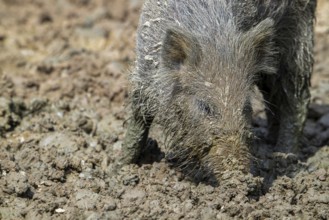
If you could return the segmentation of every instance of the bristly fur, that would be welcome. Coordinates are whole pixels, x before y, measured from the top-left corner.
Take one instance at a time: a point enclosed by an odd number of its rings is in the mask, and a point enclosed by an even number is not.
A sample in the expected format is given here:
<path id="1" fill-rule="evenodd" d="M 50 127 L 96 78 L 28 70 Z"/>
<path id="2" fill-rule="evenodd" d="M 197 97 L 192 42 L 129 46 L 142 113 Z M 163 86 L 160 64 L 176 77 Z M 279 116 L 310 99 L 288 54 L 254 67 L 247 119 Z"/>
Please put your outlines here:
<path id="1" fill-rule="evenodd" d="M 193 163 L 196 169 L 208 166 L 217 177 L 223 169 L 236 169 L 248 171 L 249 161 L 249 149 L 252 137 L 251 119 L 252 109 L 250 102 L 253 95 L 253 89 L 256 84 L 263 90 L 266 101 L 271 101 L 268 97 L 280 97 L 281 93 L 274 89 L 268 90 L 268 84 L 282 83 L 282 91 L 285 92 L 287 83 L 281 78 L 302 80 L 302 84 L 307 84 L 313 61 L 310 49 L 313 45 L 312 31 L 314 11 L 316 4 L 314 0 L 278 1 L 265 0 L 261 1 L 251 0 L 238 1 L 228 0 L 146 0 L 140 20 L 137 38 L 137 56 L 136 67 L 131 76 L 132 85 L 131 102 L 134 124 L 141 126 L 127 134 L 126 142 L 127 148 L 133 148 L 136 140 L 139 146 L 148 134 L 148 129 L 154 118 L 162 125 L 168 147 L 174 151 L 181 166 L 190 168 Z M 295 132 L 299 132 L 303 124 L 306 104 L 298 104 L 303 101 L 307 102 L 308 86 L 294 85 L 303 98 L 292 100 L 292 103 L 297 103 L 301 115 Z M 301 36 L 297 39 L 287 27 L 297 31 Z M 295 47 L 306 45 L 301 52 L 298 48 L 292 49 L 288 42 Z M 291 70 L 297 70 L 296 75 L 283 75 Z M 306 29 L 311 32 L 306 38 L 301 34 Z M 301 54 L 303 61 L 298 60 L 296 52 Z M 306 68 L 305 72 L 301 73 L 301 68 Z M 291 123 L 297 123 L 296 118 Z M 290 63 L 284 59 L 291 59 Z"/>
<path id="2" fill-rule="evenodd" d="M 134 100 L 138 103 L 142 103 L 141 109 L 144 114 L 149 114 L 154 115 L 158 112 L 159 104 L 167 105 L 170 101 L 173 88 L 176 84 L 177 78 L 174 73 L 169 72 L 160 65 L 161 59 L 161 49 L 163 46 L 163 40 L 167 30 L 177 29 L 186 34 L 194 36 L 197 39 L 202 51 L 196 51 L 201 54 L 206 68 L 213 67 L 214 69 L 205 71 L 203 70 L 191 73 L 190 77 L 194 78 L 196 82 L 202 84 L 207 81 L 216 85 L 216 87 L 224 89 L 226 85 L 231 85 L 233 89 L 237 88 L 241 89 L 241 93 L 250 93 L 250 87 L 256 74 L 260 72 L 275 73 L 276 69 L 275 54 L 275 49 L 271 36 L 271 32 L 273 32 L 273 20 L 269 18 L 251 31 L 246 33 L 239 29 L 239 22 L 233 12 L 233 6 L 225 0 L 213 0 L 209 1 L 193 0 L 189 1 L 188 4 L 178 0 L 162 1 L 149 0 L 145 2 L 144 8 L 148 9 L 142 14 L 137 41 L 137 67 L 131 78 L 132 83 L 135 87 L 136 92 L 147 93 L 146 95 L 138 95 L 137 98 L 146 100 Z M 258 45 L 264 36 L 266 38 L 264 44 L 260 46 L 259 50 L 254 50 Z M 228 75 L 226 70 L 231 71 L 231 75 Z M 231 68 L 239 68 L 238 72 Z M 142 108 L 148 108 L 144 112 Z M 240 96 L 235 95 L 237 99 Z M 151 99 L 155 96 L 155 100 Z"/>

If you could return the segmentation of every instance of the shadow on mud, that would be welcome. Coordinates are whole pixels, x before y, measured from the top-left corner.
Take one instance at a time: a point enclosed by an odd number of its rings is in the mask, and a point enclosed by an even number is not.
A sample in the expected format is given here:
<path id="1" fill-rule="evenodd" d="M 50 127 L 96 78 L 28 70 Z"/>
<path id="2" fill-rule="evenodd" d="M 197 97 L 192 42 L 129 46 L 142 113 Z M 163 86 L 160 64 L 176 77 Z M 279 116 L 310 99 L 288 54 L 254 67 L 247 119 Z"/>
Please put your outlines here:
<path id="1" fill-rule="evenodd" d="M 303 171 L 310 171 L 306 161 L 324 146 L 329 143 L 329 135 L 322 134 L 317 134 L 317 132 L 325 132 L 326 128 L 321 128 L 320 119 L 327 112 L 329 112 L 329 105 L 320 105 L 312 104 L 309 109 L 308 120 L 305 126 L 304 136 L 301 139 L 299 150 L 297 153 L 276 151 L 275 146 L 268 141 L 267 133 L 266 120 L 263 118 L 256 118 L 254 124 L 256 138 L 255 143 L 251 149 L 252 157 L 252 161 L 251 172 L 253 176 L 259 177 L 263 178 L 263 182 L 260 188 L 248 194 L 250 198 L 258 200 L 259 197 L 267 193 L 277 178 L 281 176 L 286 176 L 292 178 L 300 172 Z M 188 179 L 196 184 L 201 183 L 215 187 L 220 185 L 211 170 L 203 167 L 196 162 L 192 164 L 187 164 L 183 167 L 177 165 L 180 164 L 179 160 L 183 160 L 185 158 L 177 158 L 169 152 L 167 155 L 160 149 L 156 140 L 149 138 L 147 146 L 142 153 L 139 161 L 139 165 L 146 164 L 151 164 L 155 162 L 160 162 L 164 157 L 173 169 L 179 169 L 184 175 Z M 322 138 L 317 137 L 320 135 Z"/>
<path id="2" fill-rule="evenodd" d="M 147 164 L 151 164 L 155 162 L 159 162 L 165 157 L 165 153 L 161 151 L 156 140 L 151 138 L 148 138 L 146 148 L 142 149 L 141 155 L 138 161 L 139 161 L 138 165 Z"/>
<path id="3" fill-rule="evenodd" d="M 159 162 L 163 159 L 165 159 L 172 169 L 176 169 L 180 171 L 187 179 L 197 184 L 199 183 L 203 183 L 207 185 L 210 185 L 215 187 L 219 185 L 218 181 L 216 179 L 214 174 L 208 169 L 200 165 L 197 160 L 189 160 L 189 163 L 184 163 L 183 166 L 181 161 L 183 161 L 187 158 L 177 157 L 171 152 L 167 152 L 167 154 L 160 149 L 158 144 L 156 140 L 151 138 L 148 138 L 147 144 L 145 149 L 141 152 L 141 156 L 138 161 L 139 165 L 147 164 L 151 164 L 155 162 Z"/>

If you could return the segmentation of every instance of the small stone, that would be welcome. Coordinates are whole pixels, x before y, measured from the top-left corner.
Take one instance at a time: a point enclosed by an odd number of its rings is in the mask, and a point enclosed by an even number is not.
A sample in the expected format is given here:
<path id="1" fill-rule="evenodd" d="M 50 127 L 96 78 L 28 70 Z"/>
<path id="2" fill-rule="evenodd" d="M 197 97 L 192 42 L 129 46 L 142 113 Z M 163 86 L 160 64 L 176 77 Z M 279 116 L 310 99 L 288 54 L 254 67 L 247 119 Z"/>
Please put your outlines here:
<path id="1" fill-rule="evenodd" d="M 57 213 L 64 213 L 65 211 L 65 210 L 61 208 L 58 208 L 54 211 Z"/>
<path id="2" fill-rule="evenodd" d="M 111 200 L 108 200 L 106 204 L 105 204 L 103 208 L 105 212 L 106 211 L 112 211 L 116 209 L 117 207 L 117 206 L 114 200 L 113 199 L 109 199 Z"/>
<path id="3" fill-rule="evenodd" d="M 93 121 L 89 117 L 83 116 L 77 120 L 77 126 L 81 128 L 82 130 L 88 134 L 92 133 L 93 129 L 94 129 L 94 125 Z"/>
<path id="4" fill-rule="evenodd" d="M 320 169 L 316 171 L 315 174 L 319 180 L 324 181 L 326 180 L 327 173 L 325 169 Z"/>

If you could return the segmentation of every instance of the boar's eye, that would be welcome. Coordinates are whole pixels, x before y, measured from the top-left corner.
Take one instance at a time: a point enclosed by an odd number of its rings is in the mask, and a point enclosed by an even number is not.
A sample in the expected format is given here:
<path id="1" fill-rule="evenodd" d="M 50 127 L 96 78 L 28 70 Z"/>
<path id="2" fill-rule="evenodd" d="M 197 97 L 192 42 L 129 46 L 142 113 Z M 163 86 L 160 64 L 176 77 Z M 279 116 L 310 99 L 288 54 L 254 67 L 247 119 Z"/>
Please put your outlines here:
<path id="1" fill-rule="evenodd" d="M 196 100 L 197 106 L 200 111 L 205 114 L 209 116 L 214 116 L 215 114 L 214 110 L 210 104 L 202 100 Z"/>

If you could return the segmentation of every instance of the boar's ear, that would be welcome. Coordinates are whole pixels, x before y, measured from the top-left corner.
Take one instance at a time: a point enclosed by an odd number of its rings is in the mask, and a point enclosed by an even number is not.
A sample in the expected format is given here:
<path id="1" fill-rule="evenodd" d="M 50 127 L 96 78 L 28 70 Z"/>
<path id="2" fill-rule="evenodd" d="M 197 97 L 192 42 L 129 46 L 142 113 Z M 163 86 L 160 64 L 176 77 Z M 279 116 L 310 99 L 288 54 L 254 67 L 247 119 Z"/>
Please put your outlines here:
<path id="1" fill-rule="evenodd" d="M 250 30 L 245 33 L 245 38 L 246 44 L 249 44 L 250 48 L 252 48 L 255 59 L 256 64 L 258 68 L 258 72 L 271 73 L 276 73 L 275 64 L 275 57 L 276 53 L 274 50 L 274 45 L 273 38 L 275 30 L 274 27 L 274 22 L 271 18 L 267 18 L 254 27 Z"/>
<path id="2" fill-rule="evenodd" d="M 176 29 L 167 29 L 163 43 L 161 54 L 161 61 L 164 66 L 170 69 L 174 69 L 179 70 L 183 65 L 194 66 L 194 67 L 198 65 L 200 61 L 202 52 L 199 44 L 195 37 Z"/>

